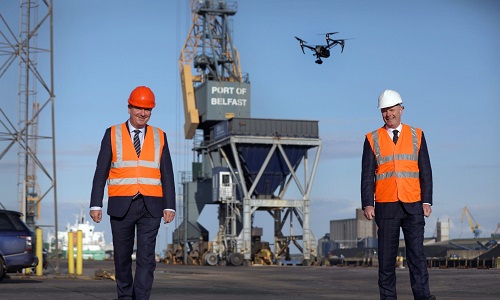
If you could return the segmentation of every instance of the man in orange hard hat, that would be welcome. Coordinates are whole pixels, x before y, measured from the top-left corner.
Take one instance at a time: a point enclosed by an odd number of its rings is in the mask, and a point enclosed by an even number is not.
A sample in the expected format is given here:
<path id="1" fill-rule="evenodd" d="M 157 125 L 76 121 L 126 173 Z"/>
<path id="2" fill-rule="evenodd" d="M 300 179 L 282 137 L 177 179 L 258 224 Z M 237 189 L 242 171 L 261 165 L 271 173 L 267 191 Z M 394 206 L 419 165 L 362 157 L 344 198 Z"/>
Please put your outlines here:
<path id="1" fill-rule="evenodd" d="M 401 118 L 403 111 L 403 102 L 399 93 L 393 90 L 385 90 L 379 97 L 378 105 L 385 125 L 367 134 L 364 143 L 362 159 L 361 190 L 361 199 L 365 217 L 369 220 L 375 219 L 378 229 L 379 290 L 381 299 L 397 299 L 396 286 L 396 262 L 399 244 L 400 228 L 403 231 L 406 249 L 406 256 L 409 269 L 411 286 L 414 298 L 419 300 L 436 299 L 429 291 L 429 278 L 423 244 L 424 235 L 425 217 L 429 217 L 431 213 L 433 183 L 431 166 L 425 136 L 421 129 L 401 123 Z"/>
<path id="2" fill-rule="evenodd" d="M 161 129 L 147 125 L 155 104 L 155 97 L 151 89 L 145 86 L 139 86 L 132 91 L 128 100 L 129 119 L 124 123 L 112 126 L 106 130 L 102 140 L 93 181 L 90 205 L 90 217 L 98 224 L 102 219 L 102 209 L 105 184 L 108 183 L 108 205 L 107 212 L 110 218 L 113 240 L 115 271 L 118 299 L 149 299 L 153 282 L 156 265 L 155 254 L 156 239 L 162 216 L 165 224 L 171 222 L 175 216 L 175 189 L 172 163 L 166 135 Z M 135 236 L 137 248 L 135 276 L 132 275 L 132 258 Z"/>

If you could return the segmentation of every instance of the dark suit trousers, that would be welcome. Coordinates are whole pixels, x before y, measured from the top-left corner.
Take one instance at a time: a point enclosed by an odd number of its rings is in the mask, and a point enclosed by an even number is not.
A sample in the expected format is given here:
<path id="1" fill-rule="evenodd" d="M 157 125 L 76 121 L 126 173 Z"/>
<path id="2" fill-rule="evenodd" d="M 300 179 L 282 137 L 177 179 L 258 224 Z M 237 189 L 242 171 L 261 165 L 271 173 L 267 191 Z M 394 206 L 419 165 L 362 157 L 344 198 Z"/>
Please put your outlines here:
<path id="1" fill-rule="evenodd" d="M 378 253 L 379 263 L 379 279 L 380 299 L 397 299 L 396 286 L 396 258 L 398 254 L 400 230 L 400 227 L 403 231 L 406 247 L 406 255 L 410 276 L 411 287 L 415 299 L 426 299 L 430 296 L 429 285 L 429 278 L 423 244 L 425 222 L 423 214 L 409 214 L 400 202 L 394 218 L 378 218 L 376 213 L 376 221 L 378 228 L 379 249 Z"/>
<path id="2" fill-rule="evenodd" d="M 123 218 L 111 217 L 111 225 L 113 240 L 114 252 L 115 274 L 117 286 L 118 299 L 149 299 L 154 277 L 154 271 L 156 267 L 155 254 L 156 239 L 161 220 L 161 218 L 155 218 L 149 213 L 145 205 L 142 197 L 132 202 L 128 211 Z M 132 261 L 131 256 L 133 252 L 134 240 L 137 228 L 137 247 L 135 277 L 132 276 Z"/>

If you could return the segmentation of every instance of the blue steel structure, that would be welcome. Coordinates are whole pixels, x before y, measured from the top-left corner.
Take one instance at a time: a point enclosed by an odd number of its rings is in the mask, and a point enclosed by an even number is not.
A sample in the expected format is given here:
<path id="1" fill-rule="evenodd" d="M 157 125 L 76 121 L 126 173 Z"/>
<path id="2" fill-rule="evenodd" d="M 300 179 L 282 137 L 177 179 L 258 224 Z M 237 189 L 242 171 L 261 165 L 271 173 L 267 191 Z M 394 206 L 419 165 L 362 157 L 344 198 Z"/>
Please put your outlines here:
<path id="1" fill-rule="evenodd" d="M 287 255 L 291 242 L 303 253 L 303 263 L 308 264 L 315 258 L 316 240 L 310 228 L 310 196 L 321 149 L 321 141 L 318 134 L 318 121 L 312 121 L 238 118 L 234 118 L 216 125 L 212 130 L 218 134 L 212 134 L 213 138 L 208 141 L 206 149 L 212 166 L 221 165 L 227 166 L 235 182 L 236 190 L 234 194 L 238 201 L 239 219 L 243 228 L 239 231 L 235 249 L 243 255 L 244 262 L 250 262 L 260 249 L 256 249 L 251 243 L 252 239 L 252 216 L 258 210 L 265 210 L 274 218 L 274 259 Z M 292 230 L 287 234 L 283 231 L 287 223 L 291 224 L 295 215 L 303 232 L 293 235 Z M 298 193 L 290 197 L 287 193 L 291 185 L 295 185 Z M 315 149 L 312 165 L 310 167 L 309 154 Z M 221 135 L 220 125 L 228 129 Z M 242 126 L 246 130 L 235 129 Z"/>

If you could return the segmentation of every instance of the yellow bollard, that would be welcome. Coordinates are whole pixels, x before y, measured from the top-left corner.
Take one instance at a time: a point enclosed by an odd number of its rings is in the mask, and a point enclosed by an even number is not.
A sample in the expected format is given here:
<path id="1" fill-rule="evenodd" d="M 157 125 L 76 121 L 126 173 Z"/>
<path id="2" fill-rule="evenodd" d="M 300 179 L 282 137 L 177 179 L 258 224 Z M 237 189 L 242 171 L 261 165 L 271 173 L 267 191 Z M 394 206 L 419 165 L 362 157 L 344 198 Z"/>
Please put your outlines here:
<path id="1" fill-rule="evenodd" d="M 75 273 L 74 260 L 74 237 L 73 232 L 68 232 L 68 245 L 67 250 L 68 270 L 68 274 L 72 275 L 73 274 Z"/>
<path id="2" fill-rule="evenodd" d="M 77 233 L 77 249 L 76 268 L 76 275 L 79 276 L 83 274 L 83 263 L 82 258 L 83 254 L 82 249 L 82 237 L 83 235 L 82 230 L 78 230 Z"/>
<path id="3" fill-rule="evenodd" d="M 43 265 L 44 261 L 43 254 L 43 244 L 42 229 L 40 228 L 36 228 L 36 255 L 39 259 L 38 264 L 36 267 L 36 275 L 38 276 L 42 276 L 43 274 Z"/>

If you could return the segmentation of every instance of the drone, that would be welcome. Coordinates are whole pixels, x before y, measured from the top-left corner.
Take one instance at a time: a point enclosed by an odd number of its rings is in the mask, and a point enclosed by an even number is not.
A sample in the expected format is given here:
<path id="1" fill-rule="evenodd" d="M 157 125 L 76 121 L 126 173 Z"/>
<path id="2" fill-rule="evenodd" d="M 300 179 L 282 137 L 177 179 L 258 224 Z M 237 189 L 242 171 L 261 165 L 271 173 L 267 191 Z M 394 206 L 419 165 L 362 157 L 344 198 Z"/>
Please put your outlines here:
<path id="1" fill-rule="evenodd" d="M 335 46 L 340 45 L 342 49 L 341 52 L 342 54 L 344 47 L 345 43 L 345 39 L 332 39 L 331 40 L 330 35 L 336 34 L 339 32 L 333 32 L 329 33 L 326 33 L 326 45 L 318 45 L 314 46 L 306 45 L 307 42 L 301 39 L 296 36 L 295 37 L 299 42 L 303 53 L 305 54 L 304 47 L 311 49 L 314 53 L 314 54 L 317 58 L 318 59 L 314 62 L 321 65 L 323 62 L 321 58 L 328 58 L 330 55 L 330 48 L 334 47 Z"/>

